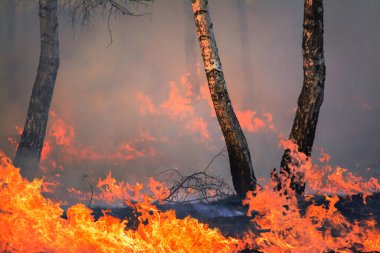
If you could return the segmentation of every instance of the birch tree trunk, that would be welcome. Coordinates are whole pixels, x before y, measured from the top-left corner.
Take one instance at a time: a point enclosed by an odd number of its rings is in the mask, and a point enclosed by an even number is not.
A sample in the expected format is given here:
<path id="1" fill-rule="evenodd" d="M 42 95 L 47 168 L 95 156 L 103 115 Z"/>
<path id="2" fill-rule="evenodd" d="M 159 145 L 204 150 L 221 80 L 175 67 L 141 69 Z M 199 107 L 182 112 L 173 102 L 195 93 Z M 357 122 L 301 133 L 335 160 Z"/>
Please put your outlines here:
<path id="1" fill-rule="evenodd" d="M 192 10 L 191 0 L 183 0 L 184 22 L 185 44 L 186 71 L 190 73 L 190 77 L 189 79 L 192 85 L 192 96 L 197 97 L 200 93 L 200 84 L 197 73 L 197 64 L 196 41 L 196 36 L 195 38 L 196 32 L 193 23 L 194 18 Z"/>
<path id="2" fill-rule="evenodd" d="M 324 23 L 323 20 L 323 0 L 304 0 L 303 47 L 303 60 L 304 78 L 302 91 L 298 100 L 298 107 L 289 139 L 294 141 L 298 146 L 299 151 L 310 157 L 315 136 L 320 108 L 322 104 L 324 95 L 325 69 L 325 64 L 323 46 Z M 286 150 L 282 159 L 280 173 L 286 178 L 290 179 L 290 186 L 298 195 L 302 195 L 305 188 L 304 175 L 291 170 L 288 165 L 292 163 L 292 158 L 289 150 Z"/>
<path id="3" fill-rule="evenodd" d="M 244 198 L 247 192 L 256 188 L 256 178 L 255 178 L 248 145 L 242 130 L 234 112 L 228 93 L 220 59 L 212 27 L 213 27 L 208 11 L 208 0 L 192 0 L 193 9 L 196 28 L 202 54 L 204 65 L 212 100 L 219 124 L 223 133 L 229 155 L 230 167 L 234 189 L 239 196 Z"/>
<path id="4" fill-rule="evenodd" d="M 37 76 L 33 88 L 28 110 L 26 122 L 24 128 L 14 161 L 15 165 L 21 168 L 22 175 L 30 179 L 34 178 L 38 171 L 39 163 L 45 135 L 48 118 L 49 110 L 53 94 L 56 78 L 59 66 L 59 50 L 58 31 L 57 8 L 57 0 L 39 0 L 39 10 L 40 30 L 41 48 Z"/>

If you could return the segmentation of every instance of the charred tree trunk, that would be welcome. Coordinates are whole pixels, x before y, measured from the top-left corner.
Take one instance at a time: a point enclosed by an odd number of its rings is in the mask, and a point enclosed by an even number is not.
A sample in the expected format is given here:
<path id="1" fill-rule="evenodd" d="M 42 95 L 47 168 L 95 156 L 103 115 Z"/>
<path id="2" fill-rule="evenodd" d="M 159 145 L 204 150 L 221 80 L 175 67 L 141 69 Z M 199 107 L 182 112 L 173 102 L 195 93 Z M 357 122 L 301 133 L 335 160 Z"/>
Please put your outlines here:
<path id="1" fill-rule="evenodd" d="M 14 161 L 15 165 L 21 168 L 22 175 L 30 179 L 34 178 L 38 171 L 39 162 L 43 146 L 48 118 L 49 110 L 53 94 L 56 78 L 59 66 L 59 50 L 58 31 L 57 8 L 57 0 L 39 0 L 40 37 L 41 41 L 41 49 L 36 79 L 33 88 L 28 110 L 26 122 L 24 128 Z"/>
<path id="2" fill-rule="evenodd" d="M 192 95 L 195 97 L 199 95 L 200 91 L 200 84 L 197 73 L 197 64 L 196 41 L 196 36 L 195 38 L 196 33 L 193 25 L 194 19 L 192 9 L 191 0 L 183 0 L 184 22 L 185 44 L 186 71 L 190 73 L 190 77 L 189 79 L 192 85 Z"/>
<path id="3" fill-rule="evenodd" d="M 214 107 L 226 144 L 229 156 L 230 166 L 234 188 L 236 192 L 239 196 L 244 198 L 246 193 L 251 190 L 255 190 L 256 186 L 256 178 L 255 178 L 248 145 L 242 130 L 234 112 L 228 93 L 224 76 L 212 27 L 213 27 L 208 11 L 208 0 L 192 0 L 193 9 L 196 28 L 202 54 L 207 79 Z"/>
<path id="4" fill-rule="evenodd" d="M 304 7 L 303 56 L 303 60 L 304 78 L 302 91 L 298 100 L 298 107 L 292 129 L 289 139 L 294 141 L 298 146 L 298 150 L 310 157 L 315 136 L 320 108 L 323 101 L 325 76 L 325 64 L 323 46 L 324 23 L 323 20 L 323 0 L 305 0 Z M 290 181 L 290 188 L 294 190 L 298 195 L 302 195 L 305 188 L 304 175 L 291 170 L 289 166 L 292 162 L 292 158 L 289 150 L 285 150 L 281 163 L 280 173 Z M 277 187 L 281 188 L 281 181 Z"/>

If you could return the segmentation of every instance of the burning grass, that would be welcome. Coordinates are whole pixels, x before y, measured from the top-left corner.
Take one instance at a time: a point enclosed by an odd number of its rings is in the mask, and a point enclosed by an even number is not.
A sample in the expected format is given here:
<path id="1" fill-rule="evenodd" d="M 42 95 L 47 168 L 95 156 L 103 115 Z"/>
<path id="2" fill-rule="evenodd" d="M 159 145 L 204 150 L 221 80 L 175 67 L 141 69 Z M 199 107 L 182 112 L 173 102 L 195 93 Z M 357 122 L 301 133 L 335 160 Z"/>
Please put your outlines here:
<path id="1" fill-rule="evenodd" d="M 238 239 L 226 238 L 216 229 L 212 229 L 192 218 L 177 219 L 174 211 L 161 212 L 151 203 L 152 199 L 145 196 L 142 202 L 133 205 L 141 214 L 139 218 L 140 223 L 137 230 L 125 229 L 127 221 L 123 221 L 108 215 L 105 211 L 104 216 L 95 221 L 92 215 L 92 211 L 81 204 L 74 205 L 67 210 L 67 219 L 61 218 L 63 211 L 57 203 L 43 197 L 41 190 L 42 181 L 37 179 L 30 183 L 19 175 L 19 169 L 15 168 L 10 161 L 4 154 L 0 152 L 0 164 L 1 168 L 0 181 L 1 185 L 0 198 L 0 250 L 6 252 L 211 252 L 225 252 L 235 250 Z"/>
<path id="2" fill-rule="evenodd" d="M 283 147 L 291 150 L 293 159 L 293 172 L 305 173 L 310 194 L 303 199 L 298 198 L 294 195 L 275 192 L 270 182 L 256 192 L 250 192 L 244 202 L 245 210 L 238 201 L 234 206 L 239 206 L 239 212 L 233 209 L 227 210 L 226 203 L 204 205 L 196 204 L 187 206 L 152 205 L 166 199 L 170 194 L 169 188 L 151 178 L 148 184 L 152 195 L 143 194 L 144 185 L 138 184 L 132 186 L 124 182 L 117 182 L 110 174 L 104 179 L 99 179 L 97 186 L 100 193 L 94 196 L 94 200 L 112 201 L 121 200 L 134 210 L 136 225 L 132 227 L 127 219 L 120 219 L 110 215 L 110 211 L 102 210 L 95 220 L 93 211 L 82 204 L 77 204 L 68 208 L 63 219 L 63 210 L 58 203 L 45 197 L 40 193 L 44 186 L 42 180 L 36 179 L 30 182 L 20 176 L 19 171 L 4 154 L 0 151 L 0 250 L 6 252 L 237 252 L 245 249 L 266 252 L 380 252 L 380 230 L 376 220 L 380 216 L 374 212 L 379 212 L 379 202 L 365 214 L 357 217 L 349 217 L 366 208 L 368 196 L 380 190 L 380 185 L 375 177 L 368 180 L 354 175 L 345 169 L 328 165 L 328 156 L 324 153 L 318 163 L 313 164 L 310 159 L 297 152 L 297 147 L 290 142 L 279 142 Z M 181 206 L 198 209 L 207 214 L 223 209 L 235 214 L 230 217 L 219 217 L 215 215 L 210 218 L 199 217 L 204 223 L 185 214 L 178 218 L 175 211 L 169 207 L 177 208 Z M 248 231 L 236 233 L 236 238 L 229 237 L 210 225 L 222 227 L 228 223 L 238 227 L 241 220 L 249 222 Z M 345 194 L 349 197 L 339 198 L 337 194 Z M 242 210 L 251 218 L 243 217 Z M 362 198 L 359 202 L 357 196 L 358 192 Z"/>

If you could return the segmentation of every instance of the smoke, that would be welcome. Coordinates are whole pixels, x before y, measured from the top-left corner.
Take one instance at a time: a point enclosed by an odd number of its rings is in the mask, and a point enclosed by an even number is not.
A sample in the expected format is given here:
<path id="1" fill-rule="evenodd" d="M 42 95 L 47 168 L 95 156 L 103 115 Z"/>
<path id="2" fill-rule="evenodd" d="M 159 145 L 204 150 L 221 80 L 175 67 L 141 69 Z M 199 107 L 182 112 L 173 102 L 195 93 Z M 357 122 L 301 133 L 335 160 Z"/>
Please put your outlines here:
<path id="1" fill-rule="evenodd" d="M 182 1 L 155 1 L 148 9 L 153 15 L 138 17 L 123 16 L 110 19 L 114 43 L 108 46 L 110 40 L 106 17 L 96 15 L 89 26 L 72 28 L 70 15 L 63 9 L 59 14 L 59 31 L 61 64 L 51 107 L 57 117 L 50 117 L 48 127 L 51 144 L 56 147 L 51 155 L 58 164 L 54 172 L 67 187 L 82 185 L 84 176 L 103 177 L 110 171 L 119 180 L 141 181 L 164 170 L 177 168 L 184 174 L 203 169 L 224 144 L 220 130 L 209 103 L 202 62 L 198 62 L 199 79 L 203 85 L 199 97 L 190 96 L 191 88 L 186 73 L 184 15 Z M 278 136 L 287 137 L 290 131 L 302 85 L 302 54 L 301 49 L 303 9 L 303 1 L 245 1 L 250 46 L 242 49 L 237 18 L 238 11 L 232 0 L 210 1 L 210 9 L 220 54 L 230 95 L 241 122 L 250 147 L 256 175 L 267 178 L 273 167 L 278 167 L 282 153 L 277 146 Z M 380 107 L 377 75 L 380 35 L 374 32 L 380 24 L 376 11 L 380 6 L 380 2 L 373 0 L 364 4 L 358 0 L 349 0 L 342 9 L 338 1 L 326 1 L 325 6 L 325 54 L 327 70 L 325 100 L 322 106 L 315 144 L 333 156 L 333 162 L 363 175 L 380 177 L 375 171 L 379 166 L 378 152 L 380 148 L 378 127 Z M 12 157 L 14 148 L 9 144 L 8 137 L 18 138 L 15 126 L 23 126 L 38 63 L 39 51 L 39 31 L 37 3 L 25 1 L 17 5 L 13 37 L 8 36 L 5 29 L 0 29 L 0 148 Z M 52 129 L 59 118 L 73 132 L 69 144 L 60 144 Z M 228 157 L 217 159 L 208 172 L 230 180 Z M 241 58 L 247 54 L 252 61 L 252 80 L 246 84 Z M 5 9 L 0 5 L 2 20 L 11 21 L 4 18 Z M 260 98 L 254 97 L 254 90 L 260 90 Z M 256 100 L 263 104 L 255 108 Z M 45 166 L 53 166 L 50 160 Z"/>

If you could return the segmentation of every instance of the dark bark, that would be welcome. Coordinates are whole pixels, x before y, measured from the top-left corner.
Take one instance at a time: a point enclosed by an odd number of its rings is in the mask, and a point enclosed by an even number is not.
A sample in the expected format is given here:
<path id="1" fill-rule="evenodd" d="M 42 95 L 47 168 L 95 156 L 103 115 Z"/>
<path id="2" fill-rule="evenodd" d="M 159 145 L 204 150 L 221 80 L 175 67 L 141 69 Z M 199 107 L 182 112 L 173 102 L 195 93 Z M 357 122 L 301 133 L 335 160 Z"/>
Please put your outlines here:
<path id="1" fill-rule="evenodd" d="M 208 0 L 192 0 L 195 23 L 203 59 L 206 74 L 211 95 L 212 100 L 219 124 L 223 133 L 229 155 L 230 167 L 234 189 L 239 196 L 244 198 L 247 192 L 256 188 L 256 179 L 254 175 L 253 167 L 249 150 L 244 134 L 236 117 L 228 94 L 225 80 L 212 27 L 213 26 L 208 12 Z"/>
<path id="2" fill-rule="evenodd" d="M 305 0 L 304 4 L 303 45 L 303 60 L 304 78 L 302 91 L 298 100 L 298 107 L 289 139 L 294 141 L 298 146 L 298 150 L 310 157 L 315 136 L 320 108 L 322 104 L 324 95 L 324 85 L 326 73 L 323 46 L 324 23 L 323 20 L 323 0 Z M 281 162 L 280 174 L 286 175 L 290 182 L 290 188 L 294 190 L 299 195 L 303 194 L 305 187 L 303 175 L 290 170 L 289 166 L 292 162 L 291 152 L 286 149 Z M 279 181 L 278 189 L 281 188 L 281 182 Z"/>
<path id="3" fill-rule="evenodd" d="M 192 95 L 195 97 L 199 95 L 200 91 L 200 82 L 198 78 L 197 71 L 197 63 L 196 40 L 196 32 L 193 24 L 194 20 L 194 16 L 192 10 L 191 0 L 183 0 L 184 22 L 185 46 L 186 70 L 186 71 L 190 73 L 189 81 L 191 82 L 192 86 Z"/>
<path id="4" fill-rule="evenodd" d="M 48 118 L 49 110 L 53 94 L 56 78 L 59 66 L 59 50 L 58 31 L 57 8 L 57 0 L 39 0 L 39 11 L 40 29 L 41 49 L 36 79 L 33 88 L 28 110 L 26 122 L 24 128 L 14 161 L 15 165 L 21 168 L 21 174 L 27 178 L 32 179 L 37 175 L 39 163 L 45 135 Z"/>

